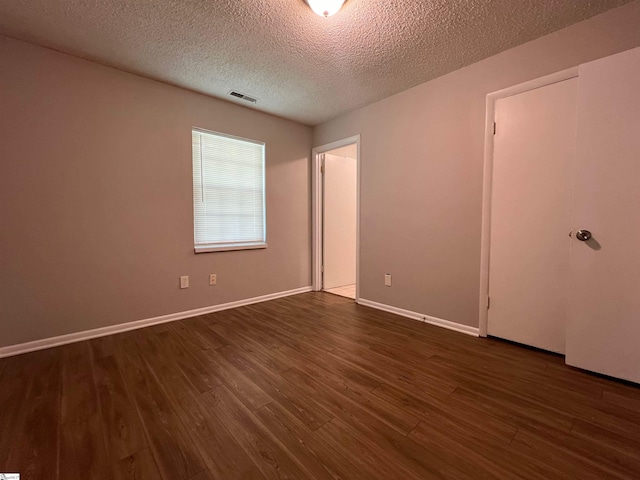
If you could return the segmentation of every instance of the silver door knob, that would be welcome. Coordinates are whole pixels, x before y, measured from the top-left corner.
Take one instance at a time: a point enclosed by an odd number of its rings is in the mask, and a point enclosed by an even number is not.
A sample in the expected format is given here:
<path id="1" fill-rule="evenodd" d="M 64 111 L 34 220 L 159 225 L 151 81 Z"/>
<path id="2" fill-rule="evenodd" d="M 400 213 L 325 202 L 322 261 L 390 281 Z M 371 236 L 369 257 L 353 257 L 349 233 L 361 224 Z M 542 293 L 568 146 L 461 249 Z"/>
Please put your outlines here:
<path id="1" fill-rule="evenodd" d="M 576 233 L 576 238 L 581 241 L 586 241 L 590 239 L 591 239 L 592 235 L 590 231 L 586 230 L 578 230 Z"/>

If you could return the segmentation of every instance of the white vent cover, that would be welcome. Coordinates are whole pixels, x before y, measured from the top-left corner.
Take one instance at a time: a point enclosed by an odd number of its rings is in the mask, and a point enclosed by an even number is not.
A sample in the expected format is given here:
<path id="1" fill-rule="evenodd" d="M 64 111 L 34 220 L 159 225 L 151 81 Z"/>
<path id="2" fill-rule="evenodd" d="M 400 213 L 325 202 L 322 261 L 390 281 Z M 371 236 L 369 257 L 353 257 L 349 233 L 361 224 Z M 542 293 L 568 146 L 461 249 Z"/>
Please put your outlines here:
<path id="1" fill-rule="evenodd" d="M 236 98 L 252 103 L 256 104 L 258 100 L 254 97 L 235 91 L 231 91 L 227 94 L 229 95 Z"/>

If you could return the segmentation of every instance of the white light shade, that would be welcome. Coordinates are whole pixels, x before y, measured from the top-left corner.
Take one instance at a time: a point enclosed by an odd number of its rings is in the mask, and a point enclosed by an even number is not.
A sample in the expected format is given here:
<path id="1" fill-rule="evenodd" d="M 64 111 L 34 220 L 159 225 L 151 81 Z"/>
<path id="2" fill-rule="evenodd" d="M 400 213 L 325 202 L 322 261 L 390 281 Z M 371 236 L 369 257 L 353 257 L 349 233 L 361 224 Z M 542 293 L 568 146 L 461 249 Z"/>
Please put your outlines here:
<path id="1" fill-rule="evenodd" d="M 308 4 L 313 11 L 320 16 L 327 17 L 333 15 L 339 11 L 343 4 L 344 4 L 345 0 L 307 0 Z"/>

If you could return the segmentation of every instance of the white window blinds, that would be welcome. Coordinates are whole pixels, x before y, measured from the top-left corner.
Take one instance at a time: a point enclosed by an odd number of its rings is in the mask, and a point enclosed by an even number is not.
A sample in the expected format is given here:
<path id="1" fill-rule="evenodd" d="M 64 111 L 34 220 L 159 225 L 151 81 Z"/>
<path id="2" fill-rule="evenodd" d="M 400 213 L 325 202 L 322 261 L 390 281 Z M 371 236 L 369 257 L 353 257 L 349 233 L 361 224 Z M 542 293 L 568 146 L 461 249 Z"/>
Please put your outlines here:
<path id="1" fill-rule="evenodd" d="M 220 250 L 230 250 L 266 247 L 265 196 L 265 147 L 264 143 L 193 128 L 192 136 L 194 215 L 195 252 L 202 252 Z"/>

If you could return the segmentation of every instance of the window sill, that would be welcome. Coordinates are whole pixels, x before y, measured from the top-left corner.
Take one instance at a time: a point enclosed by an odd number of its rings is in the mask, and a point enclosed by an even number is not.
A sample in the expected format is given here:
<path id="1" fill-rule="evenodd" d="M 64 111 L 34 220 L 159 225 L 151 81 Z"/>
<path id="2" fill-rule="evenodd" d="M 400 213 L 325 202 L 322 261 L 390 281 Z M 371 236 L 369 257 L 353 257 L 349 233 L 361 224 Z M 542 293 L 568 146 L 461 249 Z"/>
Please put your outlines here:
<path id="1" fill-rule="evenodd" d="M 239 244 L 229 245 L 207 246 L 195 246 L 194 250 L 196 254 L 203 253 L 225 251 L 252 250 L 250 249 L 267 249 L 267 243 L 253 243 L 251 244 Z"/>

